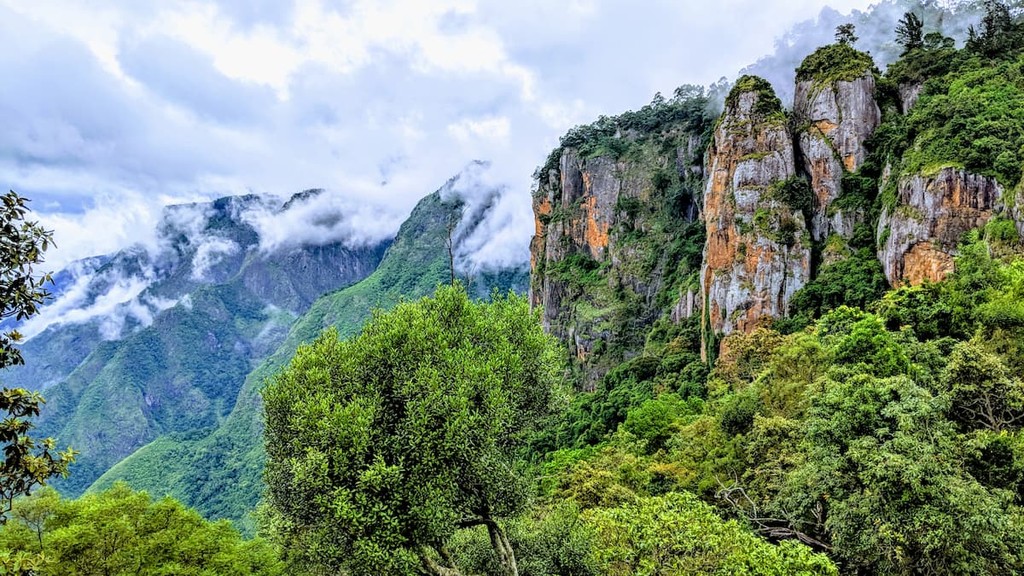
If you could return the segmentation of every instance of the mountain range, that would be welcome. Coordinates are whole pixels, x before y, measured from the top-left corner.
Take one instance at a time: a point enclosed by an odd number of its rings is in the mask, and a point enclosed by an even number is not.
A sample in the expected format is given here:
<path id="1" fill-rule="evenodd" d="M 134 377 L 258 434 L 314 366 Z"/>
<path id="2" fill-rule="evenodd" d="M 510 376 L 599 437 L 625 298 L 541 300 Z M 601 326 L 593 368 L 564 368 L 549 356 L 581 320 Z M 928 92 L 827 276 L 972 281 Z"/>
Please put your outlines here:
<path id="1" fill-rule="evenodd" d="M 74 446 L 80 455 L 70 477 L 54 484 L 65 494 L 75 495 L 125 479 L 137 488 L 173 495 L 210 516 L 231 518 L 245 526 L 261 492 L 262 449 L 258 388 L 289 359 L 297 347 L 331 326 L 343 334 L 353 334 L 374 309 L 429 293 L 455 275 L 477 295 L 484 298 L 493 290 L 525 292 L 528 282 L 527 266 L 463 271 L 464 246 L 491 209 L 496 190 L 479 190 L 474 165 L 419 202 L 395 237 L 371 242 L 343 238 L 323 243 L 265 248 L 255 218 L 302 207 L 325 192 L 305 190 L 282 204 L 257 196 L 226 197 L 210 202 L 167 207 L 153 246 L 136 245 L 116 253 L 77 262 L 54 275 L 54 300 L 40 315 L 19 328 L 29 336 L 23 348 L 26 364 L 4 372 L 3 385 L 42 390 L 48 401 L 38 421 L 38 432 Z M 470 201 L 463 197 L 463 190 L 472 190 Z"/>

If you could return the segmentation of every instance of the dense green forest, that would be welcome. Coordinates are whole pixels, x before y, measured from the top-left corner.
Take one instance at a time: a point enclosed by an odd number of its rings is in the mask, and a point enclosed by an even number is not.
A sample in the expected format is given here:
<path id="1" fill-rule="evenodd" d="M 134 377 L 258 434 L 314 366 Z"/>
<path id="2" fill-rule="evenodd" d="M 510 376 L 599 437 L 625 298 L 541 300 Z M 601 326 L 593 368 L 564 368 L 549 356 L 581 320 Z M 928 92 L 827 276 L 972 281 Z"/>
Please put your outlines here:
<path id="1" fill-rule="evenodd" d="M 369 282 L 336 293 L 293 329 L 284 348 L 245 383 L 251 398 L 232 424 L 264 436 L 266 493 L 253 516 L 260 537 L 247 541 L 227 521 L 209 522 L 170 498 L 155 501 L 114 478 L 153 482 L 166 456 L 189 461 L 203 474 L 232 474 L 200 460 L 211 439 L 172 438 L 105 479 L 103 488 L 69 501 L 45 490 L 16 501 L 0 531 L 0 573 L 77 574 L 400 574 L 535 576 L 734 574 L 1022 574 L 1024 565 L 1024 252 L 1019 193 L 1024 172 L 1024 23 L 1001 2 L 985 1 L 985 15 L 961 49 L 908 12 L 893 32 L 904 54 L 882 74 L 856 45 L 853 27 L 840 27 L 836 42 L 810 55 L 797 72 L 798 81 L 837 82 L 872 74 L 882 121 L 867 144 L 867 159 L 853 172 L 844 172 L 836 206 L 865 215 L 836 257 L 828 259 L 833 237 L 814 243 L 814 277 L 792 297 L 789 316 L 729 336 L 709 334 L 699 315 L 672 315 L 676 296 L 694 288 L 705 236 L 690 216 L 694 186 L 675 173 L 643 170 L 662 207 L 622 200 L 618 233 L 665 278 L 653 293 L 657 317 L 636 319 L 640 302 L 632 288 L 608 282 L 609 265 L 581 252 L 542 272 L 569 286 L 582 316 L 601 317 L 603 331 L 630 331 L 618 340 L 593 391 L 586 390 L 565 342 L 546 334 L 528 299 L 512 294 L 472 295 L 458 282 L 446 285 L 444 256 L 403 261 L 394 254 L 419 254 L 400 242 Z M 875 231 L 883 214 L 910 210 L 897 202 L 899 180 L 952 167 L 996 180 L 1004 192 L 990 220 L 959 238 L 953 269 L 942 281 L 889 286 L 878 258 L 888 230 Z M 718 121 L 711 94 L 685 88 L 634 112 L 571 130 L 536 175 L 556 174 L 566 149 L 585 159 L 644 162 L 697 132 L 703 152 Z M 728 99 L 761 90 L 760 112 L 778 124 L 795 124 L 763 80 L 745 76 Z M 799 174 L 766 191 L 806 218 L 811 202 L 808 182 Z M 436 217 L 430 238 L 440 242 L 449 208 L 433 196 L 423 205 Z M 240 449 L 247 470 L 264 464 L 258 445 Z M 365 322 L 354 306 L 371 301 L 386 305 Z M 914 107 L 904 110 L 902 92 L 910 85 L 921 88 Z M 67 469 L 60 460 L 20 493 Z M 199 490 L 194 474 L 177 479 L 179 490 Z M 253 421 L 261 385 L 265 429 Z M 217 506 L 236 509 L 241 501 L 221 495 Z M 426 281 L 434 295 L 401 300 L 420 290 Z M 544 222 L 570 221 L 572 215 L 554 212 Z M 22 422 L 5 442 L 29 432 Z"/>

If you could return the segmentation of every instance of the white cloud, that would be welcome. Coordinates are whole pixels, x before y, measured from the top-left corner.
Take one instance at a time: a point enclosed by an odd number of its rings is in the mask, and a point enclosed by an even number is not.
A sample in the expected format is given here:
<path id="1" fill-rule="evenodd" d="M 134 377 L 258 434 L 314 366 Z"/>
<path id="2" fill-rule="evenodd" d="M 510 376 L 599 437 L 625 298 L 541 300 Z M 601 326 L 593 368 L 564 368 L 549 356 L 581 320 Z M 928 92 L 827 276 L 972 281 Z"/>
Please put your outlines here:
<path id="1" fill-rule="evenodd" d="M 448 126 L 448 132 L 463 144 L 469 143 L 479 140 L 498 143 L 507 142 L 510 134 L 510 120 L 506 117 L 488 117 L 477 119 L 465 119 Z"/>
<path id="2" fill-rule="evenodd" d="M 215 237 L 205 239 L 197 248 L 192 263 L 193 268 L 191 275 L 193 280 L 203 280 L 207 279 L 207 275 L 212 267 L 217 264 L 226 256 L 237 254 L 241 249 L 238 244 L 228 239 Z"/>
<path id="3" fill-rule="evenodd" d="M 260 250 L 265 253 L 290 250 L 303 246 L 315 246 L 341 242 L 350 247 L 360 247 L 375 244 L 390 237 L 404 218 L 383 207 L 367 203 L 357 203 L 333 193 L 321 191 L 291 201 L 284 209 L 264 204 L 257 206 L 241 215 L 242 219 L 256 230 L 260 239 Z"/>
<path id="4" fill-rule="evenodd" d="M 104 339 L 111 340 L 119 338 L 127 317 L 132 316 L 142 322 L 147 323 L 152 321 L 152 313 L 136 299 L 150 283 L 147 279 L 133 277 L 116 279 L 107 290 L 90 303 L 83 306 L 87 301 L 87 291 L 93 279 L 92 277 L 81 278 L 64 296 L 44 307 L 39 314 L 28 320 L 19 329 L 26 339 L 34 337 L 51 325 L 58 324 L 78 324 L 100 319 L 100 333 Z"/>
<path id="5" fill-rule="evenodd" d="M 772 50 L 774 40 L 795 22 L 815 16 L 828 3 L 844 10 L 865 8 L 871 0 L 723 0 L 717 3 L 659 0 L 639 4 L 614 0 L 522 1 L 476 0 L 293 0 L 189 0 L 155 3 L 101 1 L 84 6 L 67 0 L 0 1 L 0 32 L 8 41 L 0 59 L 0 72 L 8 81 L 0 95 L 0 111 L 8 123 L 0 134 L 0 184 L 40 201 L 34 205 L 57 232 L 58 249 L 49 257 L 54 265 L 144 239 L 150 243 L 160 206 L 174 199 L 207 199 L 250 191 L 284 196 L 301 189 L 322 188 L 332 191 L 311 205 L 275 218 L 257 218 L 266 248 L 354 235 L 366 243 L 392 234 L 414 204 L 474 159 L 487 159 L 503 191 L 490 241 L 479 245 L 480 254 L 522 258 L 532 230 L 529 202 L 531 175 L 566 129 L 576 124 L 644 105 L 657 90 L 668 94 L 680 83 L 708 83 L 730 75 Z"/>

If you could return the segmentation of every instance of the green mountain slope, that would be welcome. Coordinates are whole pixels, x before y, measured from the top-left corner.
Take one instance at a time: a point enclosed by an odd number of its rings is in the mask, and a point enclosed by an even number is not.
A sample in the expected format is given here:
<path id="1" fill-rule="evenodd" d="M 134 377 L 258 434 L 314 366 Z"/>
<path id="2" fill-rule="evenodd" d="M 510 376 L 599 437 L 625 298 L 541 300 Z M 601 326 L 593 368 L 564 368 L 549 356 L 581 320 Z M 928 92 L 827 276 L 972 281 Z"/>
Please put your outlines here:
<path id="1" fill-rule="evenodd" d="M 54 341 L 67 343 L 70 357 L 86 351 L 85 358 L 61 382 L 45 390 L 48 402 L 38 422 L 39 434 L 56 437 L 60 443 L 73 446 L 80 454 L 70 477 L 55 484 L 63 492 L 76 496 L 118 461 L 161 435 L 214 428 L 230 413 L 247 374 L 282 342 L 292 321 L 320 294 L 333 287 L 349 285 L 367 276 L 377 266 L 388 243 L 350 249 L 340 243 L 297 249 L 278 254 L 261 251 L 257 232 L 246 220 L 242 212 L 259 198 L 224 198 L 208 204 L 178 206 L 167 209 L 161 234 L 164 244 L 160 250 L 127 249 L 95 269 L 79 305 L 86 309 L 120 285 L 144 283 L 146 288 L 136 298 L 119 304 L 109 313 L 81 323 L 64 322 L 53 325 L 40 335 L 45 344 L 30 350 L 53 359 L 53 373 L 68 369 L 53 348 Z M 104 341 L 103 324 L 116 317 L 117 339 Z M 208 254 L 210 244 L 231 247 L 214 258 Z M 142 325 L 147 314 L 151 323 Z"/>
<path id="2" fill-rule="evenodd" d="M 248 375 L 232 411 L 219 426 L 205 434 L 168 434 L 146 445 L 112 468 L 95 482 L 90 490 L 104 489 L 120 479 L 154 494 L 170 494 L 211 517 L 231 518 L 245 528 L 252 528 L 250 515 L 262 493 L 261 477 L 263 461 L 261 406 L 258 391 L 293 355 L 298 346 L 313 339 L 326 328 L 333 327 L 344 335 L 356 333 L 375 308 L 391 307 L 403 298 L 415 298 L 432 293 L 438 284 L 450 281 L 450 266 L 446 244 L 449 224 L 461 217 L 463 205 L 458 199 L 446 200 L 454 181 L 423 199 L 403 225 L 378 268 L 366 279 L 354 285 L 321 297 L 294 323 L 282 345 Z M 487 294 L 491 288 L 523 291 L 528 280 L 525 268 L 481 273 L 473 280 L 477 292 Z"/>

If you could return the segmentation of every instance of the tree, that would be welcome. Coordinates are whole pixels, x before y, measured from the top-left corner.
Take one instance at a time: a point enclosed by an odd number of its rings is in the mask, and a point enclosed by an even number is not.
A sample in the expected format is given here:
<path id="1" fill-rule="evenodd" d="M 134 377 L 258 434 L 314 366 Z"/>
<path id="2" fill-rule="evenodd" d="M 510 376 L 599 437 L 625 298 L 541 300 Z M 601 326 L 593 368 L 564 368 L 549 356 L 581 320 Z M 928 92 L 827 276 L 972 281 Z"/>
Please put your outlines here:
<path id="1" fill-rule="evenodd" d="M 899 22 L 895 30 L 897 43 L 903 47 L 902 57 L 914 50 L 924 47 L 923 30 L 923 22 L 914 12 L 906 12 Z"/>
<path id="2" fill-rule="evenodd" d="M 505 574 L 518 575 L 515 554 L 498 520 L 522 510 L 533 487 L 520 458 L 529 439 L 549 416 L 556 398 L 557 356 L 554 341 L 544 333 L 524 298 L 495 296 L 490 303 L 472 302 L 460 285 L 439 287 L 435 296 L 401 304 L 389 312 L 377 311 L 359 335 L 343 342 L 332 330 L 298 351 L 292 361 L 264 390 L 268 499 L 283 541 L 304 552 L 304 562 L 321 569 L 359 574 L 408 574 L 418 571 L 441 575 L 460 574 L 447 544 L 458 529 L 484 526 Z"/>
<path id="3" fill-rule="evenodd" d="M 953 424 L 944 418 L 945 403 L 905 376 L 879 378 L 861 373 L 842 382 L 828 381 L 825 392 L 816 397 L 800 433 L 799 456 L 788 459 L 797 464 L 788 471 L 777 496 L 768 505 L 767 515 L 790 520 L 792 528 L 826 543 L 850 573 L 893 574 L 973 574 L 1020 573 L 1024 535 L 1019 523 L 1019 508 L 1011 505 L 1013 493 L 983 486 L 965 468 Z"/>
<path id="4" fill-rule="evenodd" d="M 951 417 L 967 429 L 986 429 L 996 432 L 1017 428 L 1024 417 L 1024 383 L 1014 377 L 997 356 L 986 351 L 977 341 L 960 342 L 952 349 L 943 379 L 951 402 Z"/>
<path id="5" fill-rule="evenodd" d="M 1009 8 L 1004 2 L 997 0 L 984 0 L 983 5 L 985 13 L 982 18 L 980 32 L 972 25 L 968 31 L 967 48 L 991 58 L 1003 56 L 1017 52 L 1019 48 L 1018 38 L 1020 34 Z"/>
<path id="6" fill-rule="evenodd" d="M 40 576 L 147 575 L 170 574 L 190 575 L 213 574 L 228 576 L 280 576 L 284 568 L 271 545 L 261 539 L 245 540 L 227 520 L 211 522 L 169 497 L 153 502 L 146 492 L 135 492 L 122 482 L 102 492 L 90 493 L 75 500 L 64 500 L 53 491 L 43 491 L 15 503 L 14 519 L 0 530 L 0 549 L 24 553 L 43 553 L 47 561 L 36 565 L 33 573 Z"/>
<path id="7" fill-rule="evenodd" d="M 28 213 L 27 200 L 10 190 L 0 198 L 0 320 L 14 318 L 19 321 L 36 315 L 39 306 L 50 296 L 44 286 L 52 281 L 50 274 L 35 275 L 34 267 L 43 262 L 43 253 L 53 244 L 52 232 L 44 229 L 36 222 L 26 220 Z M 22 339 L 17 330 L 10 330 L 0 334 L 0 368 L 24 364 L 21 352 L 14 346 Z"/>
<path id="8" fill-rule="evenodd" d="M 745 530 L 736 520 L 724 521 L 710 507 L 688 492 L 677 492 L 658 497 L 641 498 L 619 507 L 593 509 L 587 516 L 594 528 L 594 553 L 601 574 L 616 576 L 668 576 L 726 574 L 766 575 L 771 574 L 838 574 L 838 570 L 825 555 L 815 553 L 808 547 L 788 541 L 776 547 Z"/>
<path id="9" fill-rule="evenodd" d="M 38 415 L 43 399 L 39 394 L 21 389 L 3 388 L 0 392 L 0 412 L 8 415 L 0 424 L 0 443 L 3 447 L 3 460 L 0 464 L 0 524 L 4 523 L 13 501 L 17 496 L 29 494 L 34 487 L 44 485 L 50 477 L 67 474 L 68 466 L 74 459 L 74 451 L 55 452 L 55 442 L 51 437 L 38 442 L 28 435 L 33 425 L 29 419 Z M 36 275 L 34 267 L 43 261 L 43 254 L 52 243 L 52 232 L 44 230 L 38 223 L 26 219 L 28 213 L 27 200 L 11 191 L 0 197 L 0 320 L 10 318 L 23 320 L 37 313 L 40 306 L 49 295 L 43 286 L 52 279 L 49 274 Z M 24 363 L 21 353 L 15 346 L 22 338 L 16 329 L 0 334 L 0 369 Z"/>
<path id="10" fill-rule="evenodd" d="M 848 23 L 837 26 L 835 33 L 835 38 L 837 43 L 843 45 L 852 46 L 859 39 L 855 34 L 855 25 L 851 23 Z"/>

